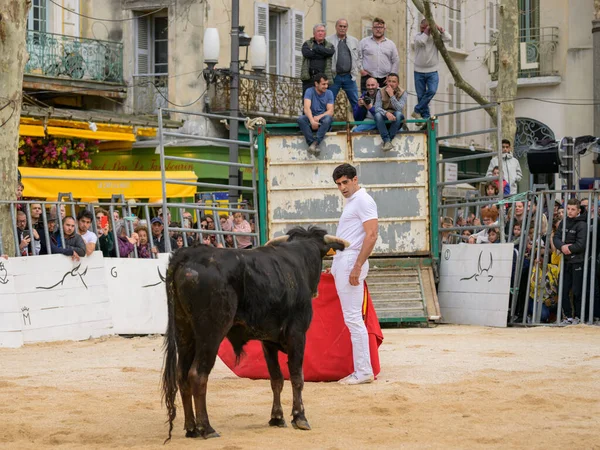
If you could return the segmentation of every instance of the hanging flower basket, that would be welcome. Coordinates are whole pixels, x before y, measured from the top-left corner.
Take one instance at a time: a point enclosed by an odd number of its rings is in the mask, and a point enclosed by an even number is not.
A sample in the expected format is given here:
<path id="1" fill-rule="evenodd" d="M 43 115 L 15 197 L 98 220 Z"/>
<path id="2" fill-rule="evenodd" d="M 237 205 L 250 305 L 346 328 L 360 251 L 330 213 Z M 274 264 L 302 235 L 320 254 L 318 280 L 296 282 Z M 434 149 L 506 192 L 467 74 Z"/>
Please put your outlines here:
<path id="1" fill-rule="evenodd" d="M 99 141 L 73 138 L 46 138 L 22 137 L 19 142 L 19 166 L 46 168 L 71 169 L 89 169 L 91 164 L 91 155 L 99 151 Z"/>

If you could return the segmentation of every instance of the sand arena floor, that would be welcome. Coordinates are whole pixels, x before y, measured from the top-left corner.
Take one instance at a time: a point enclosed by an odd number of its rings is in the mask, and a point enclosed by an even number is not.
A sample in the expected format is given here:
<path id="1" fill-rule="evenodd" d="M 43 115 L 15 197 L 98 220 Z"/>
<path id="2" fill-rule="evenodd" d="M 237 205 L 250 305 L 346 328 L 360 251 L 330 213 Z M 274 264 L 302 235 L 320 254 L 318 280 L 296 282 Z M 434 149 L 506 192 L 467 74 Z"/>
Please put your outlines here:
<path id="1" fill-rule="evenodd" d="M 539 448 L 600 449 L 600 327 L 580 326 L 557 329 L 493 329 L 477 327 L 441 326 L 429 329 L 384 329 L 385 340 L 380 350 L 382 372 L 375 384 L 349 387 L 331 383 L 306 383 L 304 393 L 305 408 L 313 430 L 305 433 L 292 428 L 274 429 L 267 426 L 271 403 L 270 382 L 238 379 L 218 360 L 210 378 L 208 404 L 211 423 L 223 437 L 206 441 L 184 438 L 182 411 L 179 407 L 173 440 L 165 448 L 161 445 L 167 433 L 165 412 L 160 403 L 159 383 L 162 360 L 161 337 L 122 338 L 115 337 L 85 341 L 30 345 L 20 349 L 0 349 L 0 447 L 13 449 L 80 448 L 308 449 L 485 448 Z M 285 414 L 291 412 L 291 386 L 286 382 L 282 398 Z"/>

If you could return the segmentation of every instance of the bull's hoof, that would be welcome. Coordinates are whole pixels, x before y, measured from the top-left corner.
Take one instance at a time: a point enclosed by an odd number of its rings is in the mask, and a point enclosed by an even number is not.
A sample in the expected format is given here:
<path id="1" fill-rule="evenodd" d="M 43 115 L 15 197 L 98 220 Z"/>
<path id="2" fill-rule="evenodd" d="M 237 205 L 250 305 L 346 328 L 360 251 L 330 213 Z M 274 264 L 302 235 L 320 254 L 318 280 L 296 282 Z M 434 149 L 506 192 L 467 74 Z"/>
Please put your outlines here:
<path id="1" fill-rule="evenodd" d="M 311 428 L 307 420 L 305 419 L 299 418 L 297 419 L 293 419 L 292 422 L 294 429 L 305 430 L 311 430 Z"/>
<path id="2" fill-rule="evenodd" d="M 218 433 L 213 429 L 208 430 L 202 429 L 200 432 L 202 437 L 205 439 L 217 438 L 220 437 L 220 434 Z"/>
<path id="3" fill-rule="evenodd" d="M 288 426 L 283 418 L 271 418 L 269 422 L 269 426 L 274 427 L 278 427 L 283 428 Z"/>
<path id="4" fill-rule="evenodd" d="M 186 434 L 185 437 L 188 438 L 197 438 L 201 437 L 200 429 L 199 431 L 196 427 L 194 430 L 186 430 Z"/>

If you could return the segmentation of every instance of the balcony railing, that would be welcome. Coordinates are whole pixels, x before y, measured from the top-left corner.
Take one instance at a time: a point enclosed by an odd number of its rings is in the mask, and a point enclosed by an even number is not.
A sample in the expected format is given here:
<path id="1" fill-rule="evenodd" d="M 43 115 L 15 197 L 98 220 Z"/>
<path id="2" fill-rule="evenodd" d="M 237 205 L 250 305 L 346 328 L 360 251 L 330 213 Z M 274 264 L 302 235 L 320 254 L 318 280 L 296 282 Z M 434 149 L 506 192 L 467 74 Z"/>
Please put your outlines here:
<path id="1" fill-rule="evenodd" d="M 287 121 L 294 120 L 300 115 L 303 107 L 302 90 L 302 83 L 300 79 L 274 74 L 258 74 L 241 73 L 240 77 L 239 90 L 239 99 L 240 111 L 244 114 L 250 116 L 260 116 Z M 230 90 L 230 77 L 228 71 L 218 71 L 209 89 L 209 104 L 212 112 L 225 112 L 229 110 Z M 334 119 L 338 121 L 346 121 L 349 110 L 348 102 L 344 92 L 340 90 L 334 106 Z"/>
<path id="2" fill-rule="evenodd" d="M 87 80 L 123 83 L 123 43 L 117 42 L 82 38 L 35 31 L 27 31 L 26 45 L 30 56 L 25 68 L 25 74 L 40 75 L 56 78 L 65 78 L 75 80 Z"/>
<path id="3" fill-rule="evenodd" d="M 158 108 L 168 108 L 168 74 L 142 74 L 133 76 L 133 92 L 134 112 L 137 114 L 147 114 L 154 115 L 158 113 Z"/>
<path id="4" fill-rule="evenodd" d="M 555 65 L 556 50 L 559 43 L 559 32 L 558 27 L 544 27 L 540 28 L 530 28 L 520 30 L 519 56 L 519 67 L 518 78 L 528 78 L 560 75 Z M 492 42 L 493 47 L 492 58 L 490 69 L 492 80 L 496 81 L 498 77 L 498 70 L 499 64 L 497 47 L 495 42 Z"/>

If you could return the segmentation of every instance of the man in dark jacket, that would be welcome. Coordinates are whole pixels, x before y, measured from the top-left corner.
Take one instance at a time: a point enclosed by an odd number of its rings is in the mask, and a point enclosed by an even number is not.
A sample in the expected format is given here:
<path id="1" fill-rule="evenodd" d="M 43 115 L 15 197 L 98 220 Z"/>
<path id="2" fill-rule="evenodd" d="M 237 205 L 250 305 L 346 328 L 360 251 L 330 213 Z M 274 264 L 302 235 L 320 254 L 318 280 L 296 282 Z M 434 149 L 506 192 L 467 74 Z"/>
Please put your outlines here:
<path id="1" fill-rule="evenodd" d="M 563 291 L 562 306 L 564 317 L 564 324 L 576 324 L 581 316 L 582 289 L 583 283 L 583 267 L 587 236 L 587 229 L 586 216 L 580 214 L 580 202 L 576 199 L 570 199 L 567 203 L 567 215 L 566 222 L 561 222 L 554 236 L 553 241 L 555 247 L 563 253 L 563 268 L 564 272 L 563 279 Z M 573 305 L 571 303 L 569 295 L 571 290 Z M 563 226 L 564 224 L 565 237 L 563 242 Z"/>
<path id="2" fill-rule="evenodd" d="M 62 254 L 67 256 L 71 256 L 73 260 L 78 261 L 80 257 L 85 256 L 86 251 L 86 247 L 84 242 L 80 235 L 75 232 L 75 221 L 73 217 L 68 216 L 63 219 L 63 225 L 64 243 L 63 245 L 59 230 L 56 227 L 56 216 L 51 215 L 48 220 L 48 232 L 50 239 L 50 244 L 51 254 Z M 40 235 L 40 254 L 48 254 L 47 249 L 45 232 Z"/>
<path id="3" fill-rule="evenodd" d="M 160 253 L 165 253 L 166 251 L 165 239 L 164 230 L 164 225 L 162 219 L 159 217 L 154 217 L 151 221 L 151 229 L 153 242 L 154 246 L 152 247 L 151 252 L 155 254 Z M 177 247 L 176 241 L 173 238 L 167 237 L 167 239 L 170 239 L 171 251 L 175 250 Z"/>
<path id="4" fill-rule="evenodd" d="M 332 65 L 332 58 L 335 52 L 334 45 L 326 40 L 326 29 L 324 24 L 318 24 L 313 27 L 313 37 L 303 43 L 302 50 L 303 58 L 301 72 L 301 78 L 303 86 L 303 99 L 306 90 L 314 86 L 313 78 L 317 74 L 324 73 L 328 81 L 333 82 Z"/>

